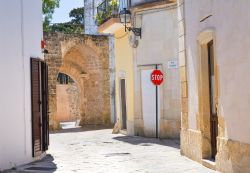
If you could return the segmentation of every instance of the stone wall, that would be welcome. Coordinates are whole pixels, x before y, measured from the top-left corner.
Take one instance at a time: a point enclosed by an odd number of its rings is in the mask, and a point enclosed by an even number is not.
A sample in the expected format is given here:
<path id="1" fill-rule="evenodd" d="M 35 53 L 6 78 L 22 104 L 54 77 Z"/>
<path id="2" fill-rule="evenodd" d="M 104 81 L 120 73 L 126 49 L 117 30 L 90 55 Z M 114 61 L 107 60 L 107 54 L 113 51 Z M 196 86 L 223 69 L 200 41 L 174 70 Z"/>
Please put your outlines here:
<path id="1" fill-rule="evenodd" d="M 230 140 L 223 138 L 218 138 L 218 153 L 216 156 L 216 170 L 220 171 L 224 173 L 246 173 L 250 172 L 250 144 L 244 143 L 237 141 Z"/>
<path id="2" fill-rule="evenodd" d="M 58 128 L 58 121 L 55 119 L 57 111 L 57 106 L 56 101 L 57 95 L 56 90 L 57 76 L 59 72 L 66 74 L 72 78 L 76 83 L 77 87 L 79 88 L 80 98 L 81 125 L 90 124 L 110 124 L 110 98 L 111 96 L 110 91 L 109 47 L 109 41 L 107 37 L 103 36 L 95 36 L 76 34 L 49 33 L 45 33 L 46 47 L 49 53 L 45 55 L 46 62 L 48 63 L 49 69 L 49 98 L 50 120 L 50 124 L 51 128 Z"/>

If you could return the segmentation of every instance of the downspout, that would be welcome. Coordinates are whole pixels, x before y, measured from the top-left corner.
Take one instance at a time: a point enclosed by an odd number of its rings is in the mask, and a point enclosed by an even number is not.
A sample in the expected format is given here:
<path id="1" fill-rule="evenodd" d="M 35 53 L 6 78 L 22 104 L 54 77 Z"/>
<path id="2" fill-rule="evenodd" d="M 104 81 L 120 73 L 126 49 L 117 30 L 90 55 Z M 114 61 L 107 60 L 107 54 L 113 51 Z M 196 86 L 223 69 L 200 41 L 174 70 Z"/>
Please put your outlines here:
<path id="1" fill-rule="evenodd" d="M 22 60 L 22 66 L 23 82 L 24 82 L 23 87 L 23 112 L 24 128 L 25 126 L 24 131 L 24 141 L 25 149 L 24 151 L 26 155 L 27 153 L 27 143 L 26 139 L 27 141 L 26 126 L 27 128 L 26 119 L 26 102 L 25 98 L 26 94 L 25 87 L 26 89 L 25 84 L 26 80 L 25 75 L 25 63 L 24 46 L 24 16 L 23 11 L 24 13 L 23 8 L 23 0 L 20 0 L 21 14 L 21 44 Z"/>

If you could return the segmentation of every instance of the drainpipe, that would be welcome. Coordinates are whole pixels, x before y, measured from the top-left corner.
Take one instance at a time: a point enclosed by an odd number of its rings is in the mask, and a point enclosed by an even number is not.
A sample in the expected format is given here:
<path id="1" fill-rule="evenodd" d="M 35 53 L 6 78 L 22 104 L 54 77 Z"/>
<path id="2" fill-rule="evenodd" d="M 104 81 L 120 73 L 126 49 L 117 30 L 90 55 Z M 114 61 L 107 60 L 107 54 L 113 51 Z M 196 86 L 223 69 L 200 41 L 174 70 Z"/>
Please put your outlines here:
<path id="1" fill-rule="evenodd" d="M 23 14 L 24 16 L 23 8 L 24 8 L 23 4 L 23 0 L 20 0 L 20 7 L 21 7 L 20 11 L 21 15 L 20 14 L 21 18 L 21 44 L 22 60 L 22 67 L 23 83 L 23 87 L 22 85 L 23 93 L 23 113 L 24 129 L 24 138 L 25 150 L 25 154 L 27 154 L 27 143 L 26 139 L 27 141 L 26 130 L 27 125 L 26 122 L 26 103 L 25 98 L 26 94 L 25 87 L 26 89 L 25 84 L 26 80 L 25 75 L 25 66 L 24 61 L 25 63 L 24 46 L 24 18 Z"/>

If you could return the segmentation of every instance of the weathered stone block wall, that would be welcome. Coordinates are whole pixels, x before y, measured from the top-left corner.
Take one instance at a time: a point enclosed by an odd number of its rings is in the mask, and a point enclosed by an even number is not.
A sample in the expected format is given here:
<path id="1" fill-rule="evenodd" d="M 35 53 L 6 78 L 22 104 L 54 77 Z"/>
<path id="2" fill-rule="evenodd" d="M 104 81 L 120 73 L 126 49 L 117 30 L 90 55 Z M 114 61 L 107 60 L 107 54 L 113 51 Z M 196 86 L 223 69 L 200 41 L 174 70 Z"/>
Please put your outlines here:
<path id="1" fill-rule="evenodd" d="M 250 144 L 243 143 L 238 141 L 229 140 L 224 138 L 219 138 L 218 141 L 218 153 L 216 156 L 216 169 L 224 173 L 246 173 L 250 172 L 250 164 L 249 166 L 250 160 Z"/>
<path id="2" fill-rule="evenodd" d="M 50 125 L 54 128 L 58 128 L 58 123 L 55 118 L 57 110 L 56 99 L 56 90 L 57 76 L 59 72 L 69 75 L 76 83 L 80 93 L 81 125 L 90 124 L 110 124 L 110 88 L 109 65 L 109 39 L 105 36 L 94 36 L 78 34 L 47 33 L 45 33 L 46 47 L 49 53 L 45 55 L 45 59 L 49 67 L 49 93 Z"/>

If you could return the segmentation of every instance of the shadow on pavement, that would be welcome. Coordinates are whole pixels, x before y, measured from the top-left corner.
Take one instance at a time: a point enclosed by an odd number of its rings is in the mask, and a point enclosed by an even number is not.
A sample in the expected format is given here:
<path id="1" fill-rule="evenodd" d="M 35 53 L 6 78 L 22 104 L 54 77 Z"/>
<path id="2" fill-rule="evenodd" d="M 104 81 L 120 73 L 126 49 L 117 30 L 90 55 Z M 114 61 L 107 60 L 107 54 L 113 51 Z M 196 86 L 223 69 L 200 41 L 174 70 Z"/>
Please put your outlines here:
<path id="1" fill-rule="evenodd" d="M 180 141 L 178 140 L 168 140 L 164 139 L 148 138 L 136 136 L 117 136 L 119 137 L 115 137 L 112 139 L 120 141 L 134 145 L 147 146 L 151 146 L 157 144 L 155 145 L 160 145 L 172 147 L 178 149 L 180 149 Z"/>
<path id="2" fill-rule="evenodd" d="M 44 158 L 38 161 L 33 162 L 25 165 L 14 168 L 10 170 L 4 171 L 4 173 L 54 173 L 57 169 L 57 165 L 53 162 L 54 160 L 53 156 L 49 155 L 46 155 Z"/>
<path id="3" fill-rule="evenodd" d="M 65 133 L 77 133 L 79 132 L 94 131 L 108 129 L 110 129 L 110 131 L 113 127 L 113 125 L 108 126 L 98 125 L 86 125 L 86 126 L 74 128 L 64 129 L 50 131 L 50 134 Z"/>

